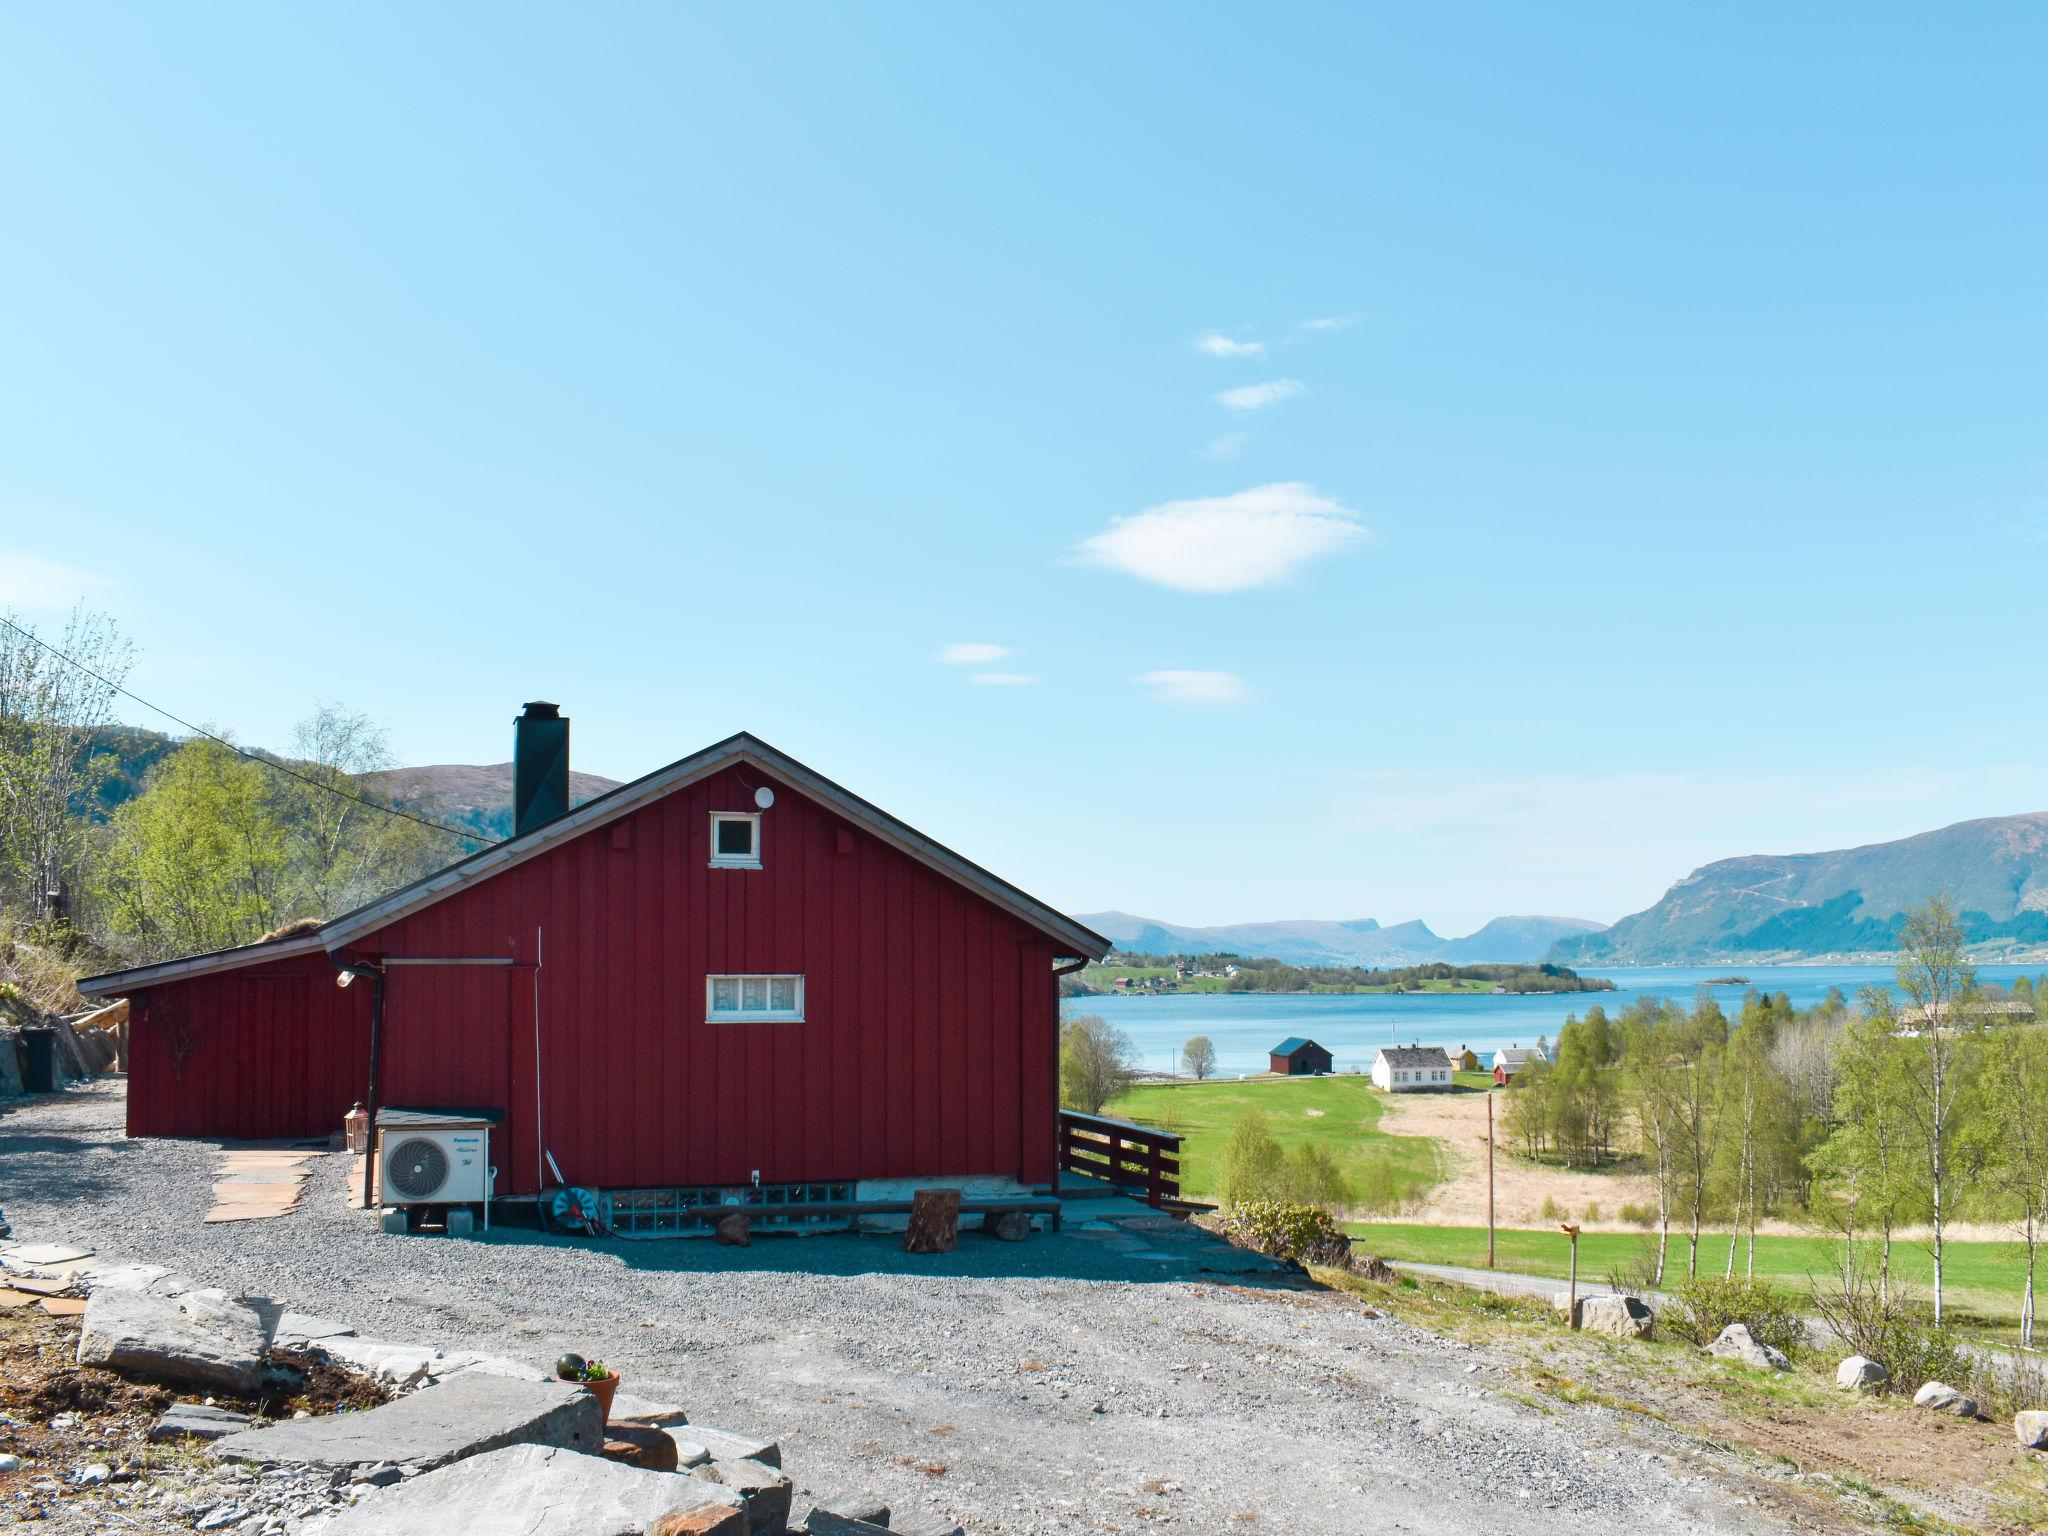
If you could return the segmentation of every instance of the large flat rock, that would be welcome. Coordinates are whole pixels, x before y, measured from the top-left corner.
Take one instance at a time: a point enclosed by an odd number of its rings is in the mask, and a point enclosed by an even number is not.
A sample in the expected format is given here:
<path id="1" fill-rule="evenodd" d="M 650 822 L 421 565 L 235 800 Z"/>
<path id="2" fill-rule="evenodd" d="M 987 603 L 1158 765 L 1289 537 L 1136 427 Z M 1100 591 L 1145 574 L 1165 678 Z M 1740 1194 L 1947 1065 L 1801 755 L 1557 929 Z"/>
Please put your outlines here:
<path id="1" fill-rule="evenodd" d="M 640 1536 L 664 1515 L 680 1511 L 739 1507 L 739 1497 L 733 1490 L 671 1473 L 648 1471 L 564 1449 L 527 1445 L 495 1450 L 425 1474 L 363 1500 L 357 1507 L 335 1516 L 310 1518 L 293 1527 L 296 1536 L 541 1536 Z"/>
<path id="2" fill-rule="evenodd" d="M 213 1449 L 222 1458 L 260 1463 L 344 1467 L 390 1462 L 439 1467 L 511 1446 L 525 1445 L 558 1448 L 597 1455 L 603 1445 L 604 1417 L 595 1397 L 580 1387 L 562 1382 L 531 1382 L 472 1371 L 366 1411 L 281 1422 L 224 1438 Z"/>
<path id="3" fill-rule="evenodd" d="M 194 1292 L 165 1297 L 145 1291 L 103 1288 L 92 1292 L 83 1316 L 77 1354 L 79 1365 L 97 1366 L 178 1383 L 218 1388 L 242 1395 L 254 1395 L 271 1373 L 263 1358 L 269 1342 L 260 1316 L 252 1309 L 217 1292 Z"/>

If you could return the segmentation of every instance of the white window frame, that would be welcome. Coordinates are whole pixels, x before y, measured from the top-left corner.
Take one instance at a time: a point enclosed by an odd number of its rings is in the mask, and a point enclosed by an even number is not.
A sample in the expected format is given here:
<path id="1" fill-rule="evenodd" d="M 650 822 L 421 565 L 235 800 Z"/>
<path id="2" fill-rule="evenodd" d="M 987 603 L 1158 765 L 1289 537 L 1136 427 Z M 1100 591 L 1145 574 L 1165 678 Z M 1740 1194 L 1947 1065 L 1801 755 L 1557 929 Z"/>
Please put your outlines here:
<path id="1" fill-rule="evenodd" d="M 803 1022 L 805 1017 L 805 976 L 801 973 L 719 973 L 706 975 L 705 984 L 705 1019 L 708 1024 L 782 1022 Z M 729 981 L 741 984 L 743 997 L 744 983 L 752 979 L 769 983 L 771 998 L 773 983 L 780 980 L 794 981 L 795 1005 L 794 1010 L 760 1009 L 718 1010 L 714 1008 L 715 987 L 718 982 Z"/>
<path id="2" fill-rule="evenodd" d="M 762 815 L 758 812 L 737 812 L 715 811 L 711 813 L 709 866 L 713 868 L 746 869 L 760 869 L 762 865 Z M 719 850 L 719 832 L 721 824 L 727 822 L 744 822 L 752 825 L 752 854 L 746 855 L 722 854 Z"/>

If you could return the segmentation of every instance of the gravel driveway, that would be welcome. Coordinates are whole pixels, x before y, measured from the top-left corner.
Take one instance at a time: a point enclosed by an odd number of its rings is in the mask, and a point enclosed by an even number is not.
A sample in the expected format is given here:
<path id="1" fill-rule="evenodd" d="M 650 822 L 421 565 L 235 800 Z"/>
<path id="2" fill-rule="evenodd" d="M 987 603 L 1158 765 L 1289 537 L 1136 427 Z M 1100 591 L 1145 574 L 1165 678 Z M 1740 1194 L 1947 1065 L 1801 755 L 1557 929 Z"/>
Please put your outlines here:
<path id="1" fill-rule="evenodd" d="M 1206 1277 L 1145 1255 L 1169 1243 L 1118 1229 L 1040 1234 L 1017 1246 L 972 1234 L 947 1258 L 908 1257 L 887 1237 L 762 1238 L 745 1250 L 704 1241 L 572 1242 L 503 1227 L 475 1240 L 385 1237 L 343 1206 L 344 1157 L 321 1156 L 301 1206 L 279 1219 L 203 1227 L 217 1148 L 204 1143 L 124 1139 L 122 1084 L 111 1082 L 0 1111 L 0 1200 L 20 1239 L 78 1241 L 105 1256 L 162 1263 L 202 1280 L 348 1321 L 366 1334 L 485 1350 L 544 1364 L 569 1347 L 615 1364 L 631 1392 L 684 1404 L 695 1421 L 778 1437 L 800 1489 L 865 1488 L 955 1517 L 975 1536 L 1086 1531 L 1499 1532 L 1781 1531 L 1788 1528 L 1737 1470 L 1654 1427 L 1591 1407 L 1538 1411 L 1499 1393 L 1512 1361 L 1367 1312 L 1353 1301 L 1274 1276 Z"/>

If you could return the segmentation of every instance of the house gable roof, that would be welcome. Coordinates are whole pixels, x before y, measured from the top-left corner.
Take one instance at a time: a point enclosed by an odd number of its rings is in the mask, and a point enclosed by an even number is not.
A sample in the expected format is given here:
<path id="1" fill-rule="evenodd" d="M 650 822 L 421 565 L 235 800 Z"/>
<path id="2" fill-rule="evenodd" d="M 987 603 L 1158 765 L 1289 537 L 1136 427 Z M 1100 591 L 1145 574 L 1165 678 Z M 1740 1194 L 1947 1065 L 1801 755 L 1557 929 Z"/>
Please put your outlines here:
<path id="1" fill-rule="evenodd" d="M 746 763 L 780 779 L 901 852 L 970 890 L 1053 940 L 1060 955 L 1100 960 L 1110 949 L 1109 941 L 757 738 L 743 732 L 584 803 L 552 821 L 484 849 L 396 891 L 330 921 L 314 933 L 89 978 L 78 985 L 87 996 L 107 996 L 156 982 L 240 967 L 260 959 L 277 958 L 321 948 L 335 954 L 354 941 L 735 764 Z"/>
<path id="2" fill-rule="evenodd" d="M 284 937 L 83 978 L 76 985 L 83 996 L 94 998 L 119 995 L 152 984 L 238 968 L 253 964 L 324 951 L 325 943 L 319 930 L 311 930 Z"/>
<path id="3" fill-rule="evenodd" d="M 1441 1047 L 1394 1047 L 1380 1047 L 1378 1056 L 1386 1060 L 1390 1066 L 1404 1069 L 1446 1067 L 1450 1066 L 1450 1058 Z"/>
<path id="4" fill-rule="evenodd" d="M 1293 1056 L 1305 1049 L 1323 1050 L 1315 1041 L 1301 1037 L 1291 1037 L 1274 1048 L 1269 1054 L 1283 1056 Z"/>

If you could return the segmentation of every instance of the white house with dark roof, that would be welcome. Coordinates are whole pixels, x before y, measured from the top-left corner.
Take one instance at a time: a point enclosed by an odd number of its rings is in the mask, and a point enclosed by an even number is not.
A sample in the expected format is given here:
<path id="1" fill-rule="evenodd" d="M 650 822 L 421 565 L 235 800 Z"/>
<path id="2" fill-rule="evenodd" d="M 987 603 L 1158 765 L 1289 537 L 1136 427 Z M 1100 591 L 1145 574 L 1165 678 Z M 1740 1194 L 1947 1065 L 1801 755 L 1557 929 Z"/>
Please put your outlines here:
<path id="1" fill-rule="evenodd" d="M 1382 1047 L 1377 1053 L 1371 1071 L 1372 1081 L 1381 1089 L 1392 1092 L 1407 1092 L 1450 1088 L 1452 1081 L 1452 1062 L 1442 1047 L 1411 1047 Z"/>

